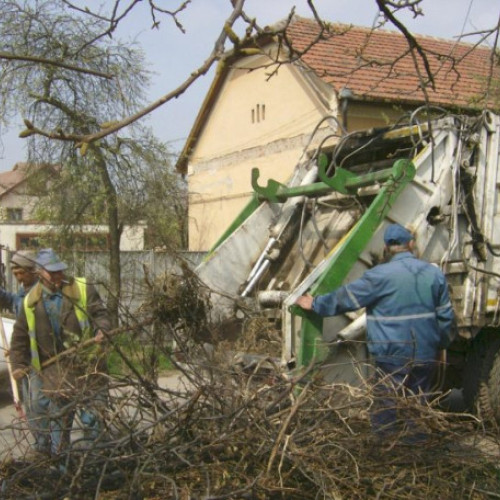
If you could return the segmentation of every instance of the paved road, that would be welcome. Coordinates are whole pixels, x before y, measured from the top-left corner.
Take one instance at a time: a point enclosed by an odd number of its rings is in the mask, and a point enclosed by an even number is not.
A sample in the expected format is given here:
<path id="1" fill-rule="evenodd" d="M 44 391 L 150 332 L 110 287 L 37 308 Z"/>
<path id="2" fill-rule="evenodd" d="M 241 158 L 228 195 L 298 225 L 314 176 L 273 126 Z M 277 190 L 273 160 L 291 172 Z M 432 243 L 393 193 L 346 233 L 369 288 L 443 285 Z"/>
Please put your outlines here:
<path id="1" fill-rule="evenodd" d="M 19 457 L 26 453 L 29 447 L 30 433 L 27 431 L 26 422 L 19 419 L 12 401 L 12 397 L 10 392 L 8 379 L 4 378 L 0 378 L 0 463 L 9 456 Z M 159 379 L 159 385 L 173 390 L 182 390 L 184 383 L 181 378 L 179 372 L 174 371 Z"/>
<path id="2" fill-rule="evenodd" d="M 0 462 L 10 455 L 15 456 L 20 456 L 24 454 L 28 448 L 28 444 L 29 434 L 27 430 L 25 421 L 20 420 L 17 414 L 14 406 L 12 402 L 12 396 L 3 384 L 0 393 Z"/>

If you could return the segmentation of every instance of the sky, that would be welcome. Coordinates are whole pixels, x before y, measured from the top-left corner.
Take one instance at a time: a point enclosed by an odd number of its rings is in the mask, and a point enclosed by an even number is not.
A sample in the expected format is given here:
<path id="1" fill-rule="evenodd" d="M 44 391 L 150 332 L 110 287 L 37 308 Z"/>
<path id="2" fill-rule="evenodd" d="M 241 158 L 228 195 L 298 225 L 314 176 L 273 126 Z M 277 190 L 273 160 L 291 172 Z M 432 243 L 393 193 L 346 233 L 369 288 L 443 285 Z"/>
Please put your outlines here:
<path id="1" fill-rule="evenodd" d="M 145 52 L 149 69 L 152 73 L 152 85 L 145 96 L 151 103 L 180 85 L 190 73 L 201 65 L 209 55 L 224 23 L 231 11 L 230 0 L 192 0 L 186 10 L 178 16 L 186 32 L 181 32 L 170 19 L 164 19 L 160 24 L 159 29 L 151 30 L 151 19 L 147 10 L 147 2 L 142 2 L 121 27 L 117 36 L 124 40 L 134 40 L 140 43 Z M 400 16 L 402 20 L 412 33 L 454 39 L 461 35 L 493 27 L 499 21 L 500 5 L 499 0 L 421 0 L 423 15 L 413 19 L 411 15 Z M 152 113 L 144 124 L 152 127 L 156 136 L 168 144 L 173 152 L 180 151 L 187 137 L 213 78 L 213 70 L 199 80 L 179 98 L 164 105 Z M 372 27 L 378 12 L 375 0 L 314 0 L 314 6 L 324 20 Z M 250 17 L 255 17 L 260 26 L 270 25 L 286 18 L 294 5 L 296 14 L 306 17 L 313 17 L 306 0 L 246 0 L 245 11 Z M 21 117 L 1 136 L 0 153 L 0 171 L 10 170 L 15 163 L 27 160 L 24 141 L 16 136 L 24 128 Z M 464 41 L 473 41 L 472 37 L 466 37 Z M 169 0 L 168 5 L 180 3 Z M 89 0 L 88 5 L 96 4 Z"/>

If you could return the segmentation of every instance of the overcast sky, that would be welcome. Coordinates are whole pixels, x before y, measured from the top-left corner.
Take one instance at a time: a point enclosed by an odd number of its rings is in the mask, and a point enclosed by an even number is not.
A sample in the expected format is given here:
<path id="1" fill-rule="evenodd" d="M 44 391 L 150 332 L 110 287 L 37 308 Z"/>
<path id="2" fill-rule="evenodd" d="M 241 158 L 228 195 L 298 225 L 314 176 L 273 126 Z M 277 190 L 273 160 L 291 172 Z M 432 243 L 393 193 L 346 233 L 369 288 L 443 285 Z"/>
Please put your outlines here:
<path id="1" fill-rule="evenodd" d="M 223 23 L 231 11 L 229 0 L 194 0 L 179 17 L 186 31 L 185 35 L 167 20 L 161 23 L 159 30 L 150 30 L 151 22 L 143 1 L 142 11 L 134 11 L 134 16 L 123 27 L 120 33 L 122 39 L 134 39 L 140 42 L 144 49 L 149 62 L 149 68 L 154 72 L 153 83 L 148 93 L 150 101 L 155 100 L 180 85 L 209 55 Z M 461 35 L 493 27 L 499 20 L 500 2 L 496 0 L 422 0 L 423 16 L 413 19 L 408 15 L 401 18 L 413 33 L 452 39 Z M 199 81 L 178 99 L 155 111 L 147 122 L 153 129 L 159 139 L 170 144 L 174 151 L 180 150 L 189 132 L 213 76 L 213 71 Z M 321 18 L 334 22 L 350 23 L 363 26 L 371 26 L 374 22 L 378 11 L 375 0 L 313 0 Z M 286 17 L 295 4 L 297 15 L 312 17 L 306 0 L 247 0 L 245 10 L 249 16 L 256 17 L 261 26 L 272 24 Z M 2 136 L 3 152 L 0 147 L 0 171 L 9 170 L 18 162 L 26 159 L 23 141 L 16 136 L 24 127 L 20 118 L 18 123 L 12 124 L 10 131 Z M 463 41 L 472 41 L 469 37 Z"/>

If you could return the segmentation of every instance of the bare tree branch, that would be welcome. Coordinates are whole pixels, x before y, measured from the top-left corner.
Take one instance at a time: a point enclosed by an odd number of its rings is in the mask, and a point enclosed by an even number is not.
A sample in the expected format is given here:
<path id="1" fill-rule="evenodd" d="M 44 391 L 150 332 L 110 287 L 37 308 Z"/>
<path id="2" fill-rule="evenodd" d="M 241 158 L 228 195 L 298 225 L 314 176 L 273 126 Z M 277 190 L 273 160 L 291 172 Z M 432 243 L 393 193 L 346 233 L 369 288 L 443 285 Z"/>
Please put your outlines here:
<path id="1" fill-rule="evenodd" d="M 109 24 L 108 29 L 104 31 L 93 39 L 89 41 L 89 45 L 91 45 L 101 38 L 107 36 L 111 37 L 122 21 L 129 16 L 135 7 L 144 3 L 140 0 L 134 0 L 119 13 L 118 12 L 122 2 L 119 0 L 115 0 L 110 16 L 103 15 L 93 10 L 88 7 L 82 8 L 76 5 L 72 2 L 68 0 L 62 0 L 63 3 L 73 10 L 82 14 L 88 15 L 93 17 L 100 21 L 104 21 Z M 169 10 L 157 6 L 153 0 L 148 0 L 152 22 L 152 28 L 158 28 L 161 22 L 157 20 L 157 13 L 168 15 L 172 18 L 176 26 L 183 32 L 185 31 L 177 16 L 181 12 L 191 3 L 191 0 L 183 1 L 175 10 Z"/>
<path id="2" fill-rule="evenodd" d="M 225 22 L 223 27 L 216 41 L 213 49 L 209 56 L 199 68 L 192 72 L 190 76 L 178 87 L 144 108 L 122 120 L 111 122 L 105 126 L 98 132 L 86 135 L 67 133 L 59 131 L 48 131 L 35 127 L 21 132 L 20 137 L 25 137 L 35 134 L 52 139 L 75 142 L 79 146 L 96 141 L 112 134 L 137 121 L 171 100 L 180 96 L 199 78 L 208 72 L 214 63 L 222 59 L 224 53 L 226 40 L 230 37 L 229 33 L 235 23 L 241 16 L 244 3 L 245 0 L 238 0 L 235 4 L 232 13 Z"/>
<path id="3" fill-rule="evenodd" d="M 435 90 L 435 82 L 433 73 L 431 69 L 430 64 L 425 51 L 415 38 L 409 31 L 404 24 L 395 17 L 393 13 L 388 7 L 388 5 L 393 7 L 402 8 L 399 3 L 395 4 L 387 0 L 376 0 L 380 10 L 390 21 L 405 37 L 408 42 L 412 57 L 414 61 L 416 70 L 422 83 L 422 90 L 425 92 L 426 85 L 419 70 L 418 59 L 415 53 L 415 50 L 417 52 L 423 62 L 428 81 L 429 81 L 433 89 Z M 422 0 L 416 0 L 407 4 L 415 10 L 415 6 Z"/>
<path id="4" fill-rule="evenodd" d="M 38 64 L 42 64 L 54 66 L 63 68 L 82 73 L 100 77 L 107 79 L 112 79 L 113 75 L 95 70 L 81 67 L 65 63 L 61 61 L 57 61 L 52 59 L 48 59 L 40 57 L 25 55 L 10 54 L 5 52 L 0 52 L 0 60 L 24 61 Z"/>

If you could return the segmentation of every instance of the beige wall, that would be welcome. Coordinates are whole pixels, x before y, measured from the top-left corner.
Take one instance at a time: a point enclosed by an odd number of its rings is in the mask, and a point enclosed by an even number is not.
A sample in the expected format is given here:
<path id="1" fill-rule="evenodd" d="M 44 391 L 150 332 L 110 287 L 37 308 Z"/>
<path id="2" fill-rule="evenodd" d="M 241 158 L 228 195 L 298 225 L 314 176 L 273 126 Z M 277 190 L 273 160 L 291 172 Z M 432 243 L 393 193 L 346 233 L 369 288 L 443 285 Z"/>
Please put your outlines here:
<path id="1" fill-rule="evenodd" d="M 347 110 L 348 131 L 353 131 L 367 129 L 377 127 L 386 127 L 395 122 L 407 111 L 396 103 L 379 104 L 379 103 L 372 104 L 363 102 L 349 101 Z"/>
<path id="2" fill-rule="evenodd" d="M 230 70 L 211 108 L 204 127 L 190 157 L 188 165 L 189 207 L 189 251 L 206 251 L 210 249 L 248 202 L 252 193 L 251 180 L 251 168 L 258 167 L 261 173 L 259 185 L 266 185 L 269 178 L 285 183 L 303 154 L 312 133 L 321 119 L 327 115 L 338 116 L 338 106 L 334 90 L 327 86 L 313 75 L 290 65 L 281 66 L 276 75 L 269 79 L 270 68 L 264 66 L 267 61 L 261 58 L 247 58 L 239 62 L 239 67 Z M 396 121 L 406 111 L 395 103 L 377 104 L 349 101 L 347 109 L 348 131 L 361 130 L 373 127 L 385 127 Z M 325 132 L 333 133 L 334 122 L 330 121 L 332 128 L 324 128 L 310 145 L 309 150 L 313 149 Z"/>
<path id="3" fill-rule="evenodd" d="M 206 251 L 213 245 L 246 204 L 252 191 L 251 184 L 251 171 L 253 167 L 259 167 L 261 174 L 259 185 L 266 185 L 268 177 L 286 183 L 302 154 L 312 132 L 322 117 L 332 112 L 331 106 L 336 110 L 336 102 L 330 90 L 331 96 L 320 96 L 295 67 L 283 66 L 275 76 L 268 80 L 268 69 L 262 68 L 250 72 L 246 69 L 235 69 L 231 70 L 218 96 L 188 164 L 189 204 L 189 249 L 193 251 Z M 244 64 L 258 67 L 264 61 L 255 59 Z"/>
<path id="4" fill-rule="evenodd" d="M 208 124 L 203 131 L 190 159 L 191 165 L 216 157 L 224 156 L 232 152 L 246 150 L 284 138 L 296 137 L 304 132 L 311 132 L 319 119 L 324 114 L 324 109 L 318 109 L 319 103 L 314 101 L 313 95 L 299 73 L 291 66 L 283 66 L 276 75 L 267 80 L 267 69 L 257 69 L 251 72 L 246 69 L 233 69 L 229 74 L 210 113 Z"/>
<path id="5" fill-rule="evenodd" d="M 189 183 L 189 222 L 190 250 L 197 250 L 202 251 L 210 249 L 230 224 L 247 204 L 253 191 L 251 185 L 251 171 L 253 167 L 259 168 L 260 174 L 258 186 L 266 186 L 269 178 L 285 183 L 288 179 L 303 148 L 290 148 L 268 155 L 263 149 L 259 149 L 260 157 L 239 160 L 235 158 L 233 162 L 222 163 L 218 169 L 216 163 L 192 176 Z"/>
<path id="6" fill-rule="evenodd" d="M 0 212 L 0 219 L 5 219 L 6 215 L 1 209 L 14 208 L 23 208 L 23 220 L 28 220 L 31 218 L 31 214 L 34 209 L 35 203 L 33 197 L 25 195 L 20 189 L 18 190 L 14 190 L 2 196 L 1 203 Z"/>

